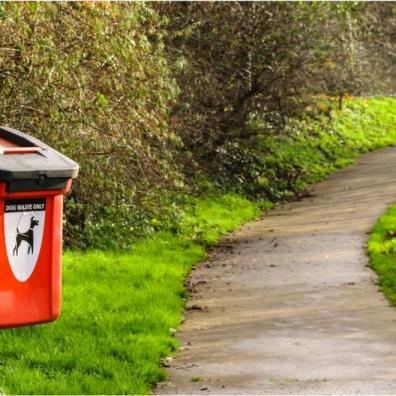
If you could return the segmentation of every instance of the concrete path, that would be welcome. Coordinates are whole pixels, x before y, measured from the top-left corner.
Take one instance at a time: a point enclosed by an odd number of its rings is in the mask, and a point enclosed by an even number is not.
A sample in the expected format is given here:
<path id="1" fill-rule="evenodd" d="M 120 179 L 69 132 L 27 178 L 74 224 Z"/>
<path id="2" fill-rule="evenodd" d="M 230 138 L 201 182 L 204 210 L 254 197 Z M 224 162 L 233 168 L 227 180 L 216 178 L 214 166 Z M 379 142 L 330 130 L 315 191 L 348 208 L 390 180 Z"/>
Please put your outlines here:
<path id="1" fill-rule="evenodd" d="M 216 251 L 209 261 L 201 264 L 193 272 L 190 280 L 193 291 L 185 321 L 178 335 L 183 348 L 169 365 L 169 382 L 159 386 L 154 392 L 162 394 L 396 394 L 396 308 L 392 308 L 378 290 L 375 274 L 369 269 L 366 248 L 367 233 L 389 204 L 396 201 L 396 148 L 388 148 L 364 155 L 356 165 L 340 171 L 312 189 L 312 196 L 298 202 L 289 203 L 268 213 L 260 220 L 248 224 L 222 242 L 223 253 Z"/>

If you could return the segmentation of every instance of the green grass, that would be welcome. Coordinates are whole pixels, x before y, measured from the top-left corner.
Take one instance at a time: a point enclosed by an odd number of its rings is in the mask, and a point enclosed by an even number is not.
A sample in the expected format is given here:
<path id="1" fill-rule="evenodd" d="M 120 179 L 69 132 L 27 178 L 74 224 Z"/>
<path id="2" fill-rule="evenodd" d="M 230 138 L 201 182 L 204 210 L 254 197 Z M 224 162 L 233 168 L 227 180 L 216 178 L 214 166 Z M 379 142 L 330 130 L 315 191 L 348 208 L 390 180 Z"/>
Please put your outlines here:
<path id="1" fill-rule="evenodd" d="M 396 239 L 394 235 L 396 236 L 396 205 L 392 205 L 387 211 L 379 220 L 371 232 L 368 244 L 368 249 L 371 266 L 377 272 L 379 279 L 381 289 L 392 304 L 396 306 Z"/>
<path id="2" fill-rule="evenodd" d="M 215 243 L 220 236 L 259 214 L 261 208 L 269 206 L 268 202 L 253 203 L 235 193 L 197 198 L 190 197 L 181 214 L 181 220 L 176 228 L 156 234 L 153 238 L 139 241 L 132 252 L 67 252 L 64 256 L 64 285 L 63 312 L 61 318 L 52 324 L 0 331 L 0 390 L 12 394 L 146 394 L 154 384 L 166 376 L 161 364 L 161 359 L 171 354 L 178 346 L 173 334 L 180 323 L 186 296 L 183 282 L 192 265 L 206 256 L 204 246 Z M 294 136 L 272 137 L 263 142 L 269 149 L 265 158 L 268 178 L 263 181 L 275 200 L 289 197 L 338 168 L 347 165 L 360 153 L 396 142 L 396 116 L 394 112 L 396 99 L 374 99 L 352 100 L 343 112 L 334 111 L 327 129 L 323 129 L 323 122 L 312 122 L 307 131 L 300 122 Z M 394 241 L 381 239 L 385 229 L 392 226 L 382 220 L 372 235 L 369 246 L 374 268 L 382 268 L 381 285 L 391 301 L 396 301 L 396 274 L 392 272 Z M 396 209 L 388 215 L 395 217 Z"/>
<path id="3" fill-rule="evenodd" d="M 0 386 L 6 394 L 147 394 L 152 385 L 164 378 L 165 372 L 160 365 L 160 359 L 169 355 L 176 349 L 177 343 L 172 334 L 179 325 L 186 295 L 183 285 L 183 280 L 193 264 L 205 256 L 203 245 L 193 241 L 191 237 L 213 243 L 223 233 L 256 216 L 259 211 L 257 205 L 235 195 L 221 196 L 203 199 L 192 199 L 184 217 L 182 236 L 163 233 L 137 244 L 132 252 L 126 253 L 104 252 L 67 252 L 64 256 L 64 288 L 63 311 L 60 319 L 52 324 L 0 331 Z"/>
<path id="4" fill-rule="evenodd" d="M 247 200 L 236 194 L 224 194 L 226 195 L 214 196 L 209 199 L 204 199 L 190 198 L 187 205 L 180 224 L 180 233 L 183 235 L 189 235 L 190 238 L 205 245 L 210 245 L 215 243 L 219 237 L 227 232 L 234 230 L 236 226 L 246 221 L 255 217 L 260 213 L 260 209 L 269 209 L 272 205 L 270 202 L 264 201 L 254 204 Z"/>
<path id="5" fill-rule="evenodd" d="M 330 120 L 319 112 L 316 119 L 291 120 L 288 125 L 285 134 L 263 136 L 259 142 L 257 148 L 262 150 L 265 166 L 264 191 L 271 200 L 287 199 L 304 190 L 311 184 L 320 180 L 336 170 L 351 164 L 358 155 L 382 147 L 388 146 L 396 142 L 396 98 L 354 98 L 346 103 L 343 111 L 332 109 Z"/>

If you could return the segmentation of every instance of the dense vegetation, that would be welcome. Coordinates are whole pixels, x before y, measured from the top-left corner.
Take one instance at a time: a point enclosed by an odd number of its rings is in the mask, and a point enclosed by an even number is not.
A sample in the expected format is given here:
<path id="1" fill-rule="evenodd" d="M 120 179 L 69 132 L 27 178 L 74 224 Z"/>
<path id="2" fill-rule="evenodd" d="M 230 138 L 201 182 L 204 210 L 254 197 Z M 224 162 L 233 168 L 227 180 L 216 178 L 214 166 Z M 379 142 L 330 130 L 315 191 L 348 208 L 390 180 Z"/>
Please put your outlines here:
<path id="1" fill-rule="evenodd" d="M 278 167 L 275 150 L 286 150 L 289 156 L 302 139 L 307 139 L 313 152 L 319 131 L 330 131 L 336 109 L 342 108 L 348 94 L 390 94 L 394 87 L 394 49 L 395 3 L 294 3 L 280 2 L 268 3 L 111 3 L 107 2 L 39 3 L 0 3 L 0 122 L 35 135 L 81 163 L 81 173 L 66 204 L 65 240 L 69 247 L 129 247 L 138 239 L 158 230 L 178 230 L 187 196 L 205 193 L 237 192 L 258 200 L 275 200 L 288 197 L 303 188 L 311 171 L 292 158 L 286 169 Z M 333 156 L 332 149 L 349 150 L 335 133 L 329 146 L 315 154 L 319 162 Z"/>
<path id="2" fill-rule="evenodd" d="M 0 387 L 6 394 L 144 394 L 149 392 L 150 387 L 166 375 L 159 362 L 175 350 L 177 342 L 173 335 L 180 322 L 186 294 L 183 283 L 186 274 L 194 263 L 205 255 L 202 244 L 213 244 L 220 235 L 257 215 L 265 203 L 256 204 L 236 194 L 224 194 L 199 198 L 189 197 L 180 214 L 178 230 L 157 233 L 153 238 L 136 243 L 133 252 L 67 252 L 64 259 L 64 300 L 62 317 L 54 324 L 0 331 Z M 303 190 L 306 184 L 320 179 L 333 170 L 347 164 L 358 154 L 396 141 L 396 114 L 392 109 L 396 104 L 396 99 L 355 99 L 346 101 L 345 110 L 333 112 L 331 129 L 326 132 L 317 127 L 294 137 L 275 137 L 264 145 L 272 147 L 267 166 L 271 170 L 268 182 L 262 182 L 268 194 L 277 197 L 287 197 L 294 192 Z"/>
<path id="3" fill-rule="evenodd" d="M 116 218 L 117 227 L 126 228 L 135 236 L 132 226 L 138 227 L 139 233 L 146 228 L 140 223 L 148 220 L 144 213 L 145 200 L 136 201 L 135 194 L 150 201 L 150 195 L 155 194 L 157 180 L 177 179 L 176 172 L 169 164 L 174 137 L 167 127 L 166 122 L 169 105 L 177 93 L 177 87 L 166 65 L 161 37 L 163 33 L 161 17 L 144 3 L 52 3 L 2 3 L 0 25 L 2 32 L 0 39 L 0 122 L 33 134 L 66 153 L 81 164 L 81 175 L 66 206 L 67 217 L 66 238 L 70 245 L 87 246 L 98 242 L 94 235 L 103 232 L 103 227 L 110 231 Z"/>

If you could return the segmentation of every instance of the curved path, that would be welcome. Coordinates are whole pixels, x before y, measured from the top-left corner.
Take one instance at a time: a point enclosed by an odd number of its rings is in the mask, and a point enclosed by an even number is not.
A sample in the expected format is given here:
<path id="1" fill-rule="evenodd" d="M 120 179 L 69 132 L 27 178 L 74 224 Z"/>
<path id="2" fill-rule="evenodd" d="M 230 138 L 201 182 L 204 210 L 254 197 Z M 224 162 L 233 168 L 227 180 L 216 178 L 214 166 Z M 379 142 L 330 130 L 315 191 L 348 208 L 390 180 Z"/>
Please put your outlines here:
<path id="1" fill-rule="evenodd" d="M 201 264 L 194 270 L 190 279 L 193 290 L 186 319 L 178 336 L 182 344 L 182 349 L 170 364 L 168 382 L 159 386 L 154 393 L 207 394 L 353 394 L 396 394 L 396 308 L 391 308 L 378 289 L 375 274 L 369 269 L 365 244 L 369 230 L 389 204 L 396 201 L 396 148 L 388 148 L 364 155 L 356 165 L 337 172 L 312 189 L 312 196 L 298 202 L 288 203 L 264 215 L 262 219 L 248 224 L 222 242 L 225 253 L 215 252 L 211 260 Z"/>

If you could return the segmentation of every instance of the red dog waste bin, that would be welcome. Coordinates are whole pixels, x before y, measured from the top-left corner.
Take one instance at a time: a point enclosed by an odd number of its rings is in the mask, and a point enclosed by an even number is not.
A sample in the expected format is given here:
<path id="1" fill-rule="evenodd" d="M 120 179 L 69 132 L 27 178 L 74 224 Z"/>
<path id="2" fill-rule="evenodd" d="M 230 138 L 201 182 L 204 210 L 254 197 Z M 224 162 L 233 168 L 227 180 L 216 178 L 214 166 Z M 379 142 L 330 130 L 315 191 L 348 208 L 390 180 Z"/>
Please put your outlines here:
<path id="1" fill-rule="evenodd" d="M 59 316 L 61 303 L 61 275 L 63 195 L 70 190 L 72 179 L 78 176 L 78 164 L 31 136 L 10 128 L 0 127 L 0 303 L 0 328 L 12 327 L 53 321 Z"/>

